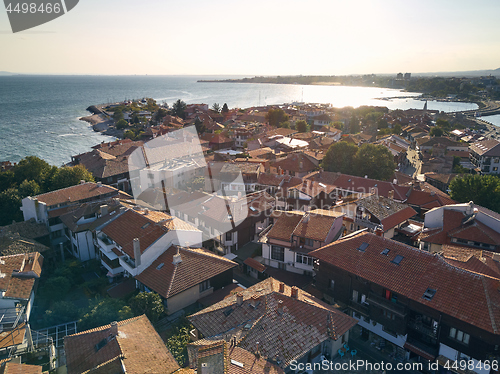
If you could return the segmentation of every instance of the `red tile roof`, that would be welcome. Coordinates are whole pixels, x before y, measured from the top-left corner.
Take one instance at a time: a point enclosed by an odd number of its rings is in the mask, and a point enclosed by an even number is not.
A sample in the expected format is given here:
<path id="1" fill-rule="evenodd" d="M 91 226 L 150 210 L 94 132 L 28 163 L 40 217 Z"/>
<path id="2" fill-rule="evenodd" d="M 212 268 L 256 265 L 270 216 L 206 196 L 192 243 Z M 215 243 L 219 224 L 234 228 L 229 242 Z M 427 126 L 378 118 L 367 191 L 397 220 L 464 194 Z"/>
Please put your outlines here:
<path id="1" fill-rule="evenodd" d="M 301 153 L 295 153 L 291 155 L 282 160 L 276 161 L 270 163 L 271 166 L 285 171 L 302 173 L 309 172 L 315 169 L 316 165 L 306 156 Z"/>
<path id="2" fill-rule="evenodd" d="M 32 365 L 16 363 L 11 361 L 6 363 L 4 368 L 2 374 L 42 374 L 42 366 L 36 365 Z"/>
<path id="3" fill-rule="evenodd" d="M 118 322 L 118 336 L 113 336 L 111 332 L 111 326 L 107 325 L 65 337 L 64 341 L 68 374 L 79 374 L 103 364 L 109 369 L 115 367 L 116 363 L 120 363 L 119 368 L 124 367 L 127 373 L 133 374 L 146 373 L 172 373 L 179 369 L 179 366 L 145 315 Z M 102 343 L 103 347 L 96 351 L 96 345 Z M 105 374 L 110 371 L 100 371 Z"/>
<path id="4" fill-rule="evenodd" d="M 145 250 L 169 231 L 166 225 L 156 223 L 154 219 L 159 213 L 166 219 L 173 218 L 161 212 L 155 212 L 151 211 L 146 215 L 144 211 L 141 212 L 130 209 L 105 226 L 101 231 L 122 247 L 122 251 L 134 259 L 133 238 L 139 238 L 141 253 L 144 253 Z"/>
<path id="5" fill-rule="evenodd" d="M 498 291 L 499 279 L 473 273 L 451 265 L 442 256 L 430 253 L 369 233 L 363 233 L 347 237 L 310 253 L 310 255 L 320 260 L 320 270 L 323 261 L 404 296 L 418 303 L 422 304 L 477 327 L 495 334 L 500 334 L 500 295 Z M 428 288 L 435 289 L 436 293 L 431 300 L 427 300 L 422 297 Z M 398 265 L 391 262 L 397 255 L 404 257 Z M 364 252 L 357 249 L 364 243 L 369 244 Z M 389 249 L 388 255 L 380 254 L 385 249 Z"/>
<path id="6" fill-rule="evenodd" d="M 393 228 L 397 226 L 411 218 L 417 214 L 417 212 L 412 208 L 408 206 L 404 209 L 397 212 L 383 219 L 382 219 L 381 223 L 385 232 L 392 228 Z"/>
<path id="7" fill-rule="evenodd" d="M 267 269 L 265 265 L 262 264 L 253 258 L 249 257 L 244 262 L 244 264 L 258 271 L 259 272 L 263 272 Z"/>
<path id="8" fill-rule="evenodd" d="M 237 346 L 251 352 L 256 352 L 258 343 L 261 356 L 277 362 L 282 369 L 289 366 L 291 361 L 301 357 L 312 349 L 328 339 L 337 340 L 356 324 L 356 320 L 331 306 L 319 300 L 302 290 L 296 288 L 297 298 L 291 296 L 292 288 L 282 283 L 284 292 L 280 292 L 280 282 L 272 278 L 269 278 L 241 292 L 244 301 L 238 306 L 236 294 L 222 301 L 188 317 L 191 322 L 206 338 L 221 339 L 228 341 L 235 337 L 237 342 Z"/>
<path id="9" fill-rule="evenodd" d="M 113 187 L 96 183 L 87 182 L 73 186 L 39 195 L 36 196 L 37 200 L 44 203 L 49 206 L 66 203 L 71 203 L 84 200 L 98 198 L 109 195 L 109 197 L 118 194 L 119 190 Z"/>
<path id="10" fill-rule="evenodd" d="M 271 238 L 288 242 L 291 242 L 292 235 L 295 229 L 301 220 L 303 216 L 304 212 L 294 212 L 276 211 L 272 213 L 274 217 L 278 217 L 270 231 L 267 233 L 268 238 Z"/>
<path id="11" fill-rule="evenodd" d="M 169 298 L 216 276 L 237 266 L 234 262 L 203 249 L 181 248 L 176 246 L 172 246 L 162 254 L 146 269 L 135 277 L 139 281 L 165 298 Z M 177 252 L 178 249 L 182 260 L 178 265 L 173 265 L 173 257 Z"/>
<path id="12" fill-rule="evenodd" d="M 5 292 L 3 297 L 8 298 L 28 300 L 29 299 L 35 283 L 35 279 L 39 278 L 41 274 L 43 261 L 43 256 L 36 252 L 31 253 L 6 256 L 0 257 L 0 272 L 3 276 L 0 277 L 0 290 Z"/>

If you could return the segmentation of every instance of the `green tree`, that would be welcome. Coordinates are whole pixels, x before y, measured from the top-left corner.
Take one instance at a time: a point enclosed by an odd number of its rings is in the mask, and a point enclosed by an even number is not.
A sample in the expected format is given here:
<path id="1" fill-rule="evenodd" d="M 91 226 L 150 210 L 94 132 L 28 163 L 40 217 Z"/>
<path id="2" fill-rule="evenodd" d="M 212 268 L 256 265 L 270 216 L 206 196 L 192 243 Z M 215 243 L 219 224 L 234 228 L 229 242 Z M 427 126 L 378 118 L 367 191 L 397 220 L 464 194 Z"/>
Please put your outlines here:
<path id="1" fill-rule="evenodd" d="M 278 127 L 279 124 L 283 122 L 287 122 L 289 119 L 288 115 L 281 109 L 274 109 L 270 108 L 265 117 L 269 124 L 270 125 L 274 127 Z"/>
<path id="2" fill-rule="evenodd" d="M 438 137 L 443 136 L 444 132 L 442 128 L 440 127 L 434 126 L 430 131 L 430 135 L 433 137 Z"/>
<path id="3" fill-rule="evenodd" d="M 477 204 L 497 212 L 500 212 L 500 180 L 497 176 L 489 175 L 475 175 L 468 174 L 456 177 L 449 185 L 451 198 L 461 203 L 465 203 L 472 201 Z"/>
<path id="4" fill-rule="evenodd" d="M 357 134 L 360 130 L 359 120 L 354 116 L 352 116 L 349 123 L 350 131 L 351 134 Z"/>
<path id="5" fill-rule="evenodd" d="M 19 190 L 20 197 L 23 198 L 29 196 L 35 196 L 41 193 L 41 189 L 39 185 L 34 181 L 33 180 L 27 181 L 29 180 L 24 180 L 20 185 L 18 190 Z"/>
<path id="6" fill-rule="evenodd" d="M 337 129 L 343 131 L 345 126 L 344 127 L 344 123 L 340 121 L 335 121 L 334 123 L 333 121 L 333 126 Z"/>
<path id="7" fill-rule="evenodd" d="M 128 122 L 124 119 L 120 119 L 116 124 L 116 129 L 124 129 L 124 128 L 128 127 Z"/>
<path id="8" fill-rule="evenodd" d="M 113 116 L 112 116 L 116 123 L 117 122 L 124 118 L 123 112 L 122 109 L 116 108 L 118 109 L 114 110 Z"/>
<path id="9" fill-rule="evenodd" d="M 81 330 L 85 330 L 108 324 L 114 321 L 119 321 L 133 317 L 133 314 L 129 306 L 125 305 L 124 301 L 118 299 L 108 298 L 101 299 L 97 298 L 90 302 L 89 309 L 84 313 L 79 322 L 79 327 Z"/>
<path id="10" fill-rule="evenodd" d="M 296 126 L 295 127 L 298 132 L 303 133 L 307 132 L 307 128 L 308 128 L 307 122 L 303 120 L 300 120 L 296 122 Z"/>
<path id="11" fill-rule="evenodd" d="M 278 124 L 279 129 L 280 128 L 285 128 L 289 129 L 290 127 L 290 123 L 289 121 L 285 121 Z"/>
<path id="12" fill-rule="evenodd" d="M 227 103 L 224 103 L 224 104 L 221 111 L 224 113 L 228 113 L 229 109 Z"/>
<path id="13" fill-rule="evenodd" d="M 163 108 L 159 108 L 154 114 L 152 118 L 156 123 L 161 123 L 163 118 L 168 114 L 167 110 Z"/>
<path id="14" fill-rule="evenodd" d="M 198 134 L 202 134 L 206 131 L 206 127 L 203 121 L 196 117 L 194 123 L 194 125 Z"/>
<path id="15" fill-rule="evenodd" d="M 14 172 L 10 170 L 6 171 L 0 172 L 0 191 L 3 191 L 16 185 Z"/>
<path id="16" fill-rule="evenodd" d="M 356 154 L 359 148 L 354 144 L 343 141 L 334 144 L 330 146 L 322 161 L 322 166 L 326 171 L 339 172 L 347 174 L 352 174 L 352 165 Z"/>
<path id="17" fill-rule="evenodd" d="M 21 197 L 19 191 L 15 188 L 8 188 L 0 193 L 0 226 L 4 226 L 12 223 L 12 221 L 23 221 L 23 216 L 21 210 L 20 212 L 21 202 Z"/>
<path id="18" fill-rule="evenodd" d="M 57 301 L 52 305 L 50 309 L 46 310 L 43 318 L 45 326 L 51 326 L 74 321 L 78 320 L 79 312 L 74 303 L 65 301 Z"/>
<path id="19" fill-rule="evenodd" d="M 187 106 L 185 102 L 180 99 L 179 99 L 173 104 L 171 112 L 174 116 L 177 116 L 183 119 L 185 119 L 185 112 L 187 108 Z"/>
<path id="20" fill-rule="evenodd" d="M 45 281 L 41 290 L 44 297 L 49 300 L 60 300 L 64 298 L 67 294 L 71 288 L 71 281 L 67 278 L 63 276 L 58 276 L 49 278 Z"/>
<path id="21" fill-rule="evenodd" d="M 353 165 L 350 167 L 355 171 L 355 175 L 362 176 L 368 175 L 369 178 L 380 180 L 387 180 L 391 178 L 395 170 L 396 166 L 393 155 L 387 148 L 382 145 L 377 145 L 365 143 L 359 149 L 355 156 Z"/>
<path id="22" fill-rule="evenodd" d="M 212 110 L 218 113 L 220 113 L 221 109 L 220 105 L 218 103 L 214 103 L 212 106 Z"/>
<path id="23" fill-rule="evenodd" d="M 148 318 L 153 324 L 158 321 L 160 316 L 165 313 L 165 309 L 161 297 L 157 293 L 151 292 L 141 292 L 129 300 L 129 305 L 132 311 L 136 316 L 141 315 L 145 313 Z"/>
<path id="24" fill-rule="evenodd" d="M 40 185 L 42 185 L 48 173 L 52 167 L 45 161 L 35 156 L 27 156 L 18 163 L 13 169 L 15 177 L 17 184 L 21 183 L 25 180 L 33 180 Z"/>
<path id="25" fill-rule="evenodd" d="M 393 128 L 393 133 L 396 134 L 400 134 L 402 130 L 402 128 L 401 124 L 397 123 L 396 123 Z"/>
<path id="26" fill-rule="evenodd" d="M 93 182 L 94 178 L 92 174 L 82 165 L 77 165 L 72 167 L 63 167 L 58 169 L 56 174 L 52 177 L 52 188 L 55 190 L 72 186 L 79 184 L 81 180 L 88 182 Z"/>
<path id="27" fill-rule="evenodd" d="M 166 340 L 166 344 L 168 348 L 180 366 L 183 367 L 187 361 L 188 356 L 187 351 L 187 345 L 191 342 L 190 338 L 189 331 L 194 328 L 192 324 L 185 318 L 179 322 L 168 331 L 168 335 Z"/>

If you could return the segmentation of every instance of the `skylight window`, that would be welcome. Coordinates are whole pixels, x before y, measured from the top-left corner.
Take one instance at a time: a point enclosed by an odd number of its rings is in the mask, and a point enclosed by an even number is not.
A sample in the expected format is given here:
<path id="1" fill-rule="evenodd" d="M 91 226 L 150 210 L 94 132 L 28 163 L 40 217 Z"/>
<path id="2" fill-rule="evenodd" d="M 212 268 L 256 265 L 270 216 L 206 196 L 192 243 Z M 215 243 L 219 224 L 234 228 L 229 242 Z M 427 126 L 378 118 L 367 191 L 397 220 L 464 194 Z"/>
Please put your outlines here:
<path id="1" fill-rule="evenodd" d="M 428 289 L 424 292 L 423 297 L 426 300 L 432 300 L 436 292 L 436 289 L 426 288 Z"/>
<path id="2" fill-rule="evenodd" d="M 365 251 L 369 244 L 365 242 L 363 242 L 357 249 L 362 252 L 366 252 Z"/>
<path id="3" fill-rule="evenodd" d="M 156 268 L 158 270 L 160 270 L 164 265 L 164 263 L 160 263 Z"/>
<path id="4" fill-rule="evenodd" d="M 381 253 L 382 255 L 386 255 L 387 256 L 390 250 L 386 248 L 387 249 L 384 249 Z"/>
<path id="5" fill-rule="evenodd" d="M 150 222 L 147 223 L 140 228 L 144 229 L 147 228 L 150 224 Z"/>
<path id="6" fill-rule="evenodd" d="M 404 257 L 400 255 L 397 255 L 391 262 L 397 265 L 399 265 L 402 260 Z"/>

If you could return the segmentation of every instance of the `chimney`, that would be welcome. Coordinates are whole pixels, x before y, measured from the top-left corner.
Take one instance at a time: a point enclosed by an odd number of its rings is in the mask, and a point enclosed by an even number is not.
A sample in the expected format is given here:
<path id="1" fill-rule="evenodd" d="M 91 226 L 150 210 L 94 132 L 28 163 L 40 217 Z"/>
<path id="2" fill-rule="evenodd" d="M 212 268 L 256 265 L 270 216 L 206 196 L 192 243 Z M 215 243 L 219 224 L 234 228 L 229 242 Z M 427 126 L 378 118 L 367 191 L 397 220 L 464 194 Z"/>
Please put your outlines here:
<path id="1" fill-rule="evenodd" d="M 278 300 L 277 313 L 281 315 L 282 313 L 283 315 L 283 302 L 282 300 Z"/>
<path id="2" fill-rule="evenodd" d="M 474 205 L 473 201 L 470 201 L 468 204 L 467 208 L 466 209 L 466 214 L 469 215 L 473 213 L 474 209 L 473 210 Z"/>
<path id="3" fill-rule="evenodd" d="M 175 265 L 177 265 L 182 262 L 182 258 L 180 252 L 180 247 L 177 247 L 177 252 L 173 257 L 173 262 L 171 262 Z"/>
<path id="4" fill-rule="evenodd" d="M 108 214 L 108 205 L 102 205 L 100 208 L 101 217 L 102 216 L 104 216 Z"/>
<path id="5" fill-rule="evenodd" d="M 379 227 L 378 226 L 375 230 L 376 237 L 377 236 L 382 237 L 383 235 L 383 230 Z"/>
<path id="6" fill-rule="evenodd" d="M 297 299 L 298 297 L 298 288 L 295 286 L 294 285 L 291 289 L 291 297 Z"/>
<path id="7" fill-rule="evenodd" d="M 144 211 L 144 215 L 148 215 L 149 211 L 148 208 L 145 208 Z"/>
<path id="8" fill-rule="evenodd" d="M 85 182 L 85 180 L 80 180 L 80 184 L 84 184 Z"/>
<path id="9" fill-rule="evenodd" d="M 388 198 L 390 199 L 394 199 L 394 190 L 390 190 L 388 193 Z"/>
<path id="10" fill-rule="evenodd" d="M 133 246 L 135 263 L 135 267 L 137 267 L 141 265 L 141 260 L 140 243 L 139 238 L 134 238 L 133 241 Z"/>
<path id="11" fill-rule="evenodd" d="M 100 181 L 98 181 L 97 184 L 98 187 L 102 186 L 102 182 Z M 85 184 L 85 181 L 84 182 Z"/>
<path id="12" fill-rule="evenodd" d="M 110 334 L 114 337 L 118 336 L 118 325 L 116 321 L 112 321 L 110 325 Z"/>
<path id="13" fill-rule="evenodd" d="M 201 363 L 200 374 L 208 374 L 209 372 L 209 367 L 208 363 Z"/>
<path id="14" fill-rule="evenodd" d="M 376 194 L 376 188 L 372 187 L 370 189 L 370 193 L 372 194 Z"/>
<path id="15" fill-rule="evenodd" d="M 299 169 L 303 169 L 303 163 L 301 160 L 299 163 Z"/>
<path id="16" fill-rule="evenodd" d="M 236 294 L 236 299 L 237 305 L 241 306 L 243 302 L 243 294 L 240 292 Z"/>
<path id="17" fill-rule="evenodd" d="M 255 354 L 258 358 L 260 356 L 259 347 L 259 343 L 257 340 L 256 345 L 256 350 Z"/>
<path id="18" fill-rule="evenodd" d="M 279 285 L 279 291 L 280 293 L 284 293 L 285 285 L 283 282 L 280 282 Z"/>

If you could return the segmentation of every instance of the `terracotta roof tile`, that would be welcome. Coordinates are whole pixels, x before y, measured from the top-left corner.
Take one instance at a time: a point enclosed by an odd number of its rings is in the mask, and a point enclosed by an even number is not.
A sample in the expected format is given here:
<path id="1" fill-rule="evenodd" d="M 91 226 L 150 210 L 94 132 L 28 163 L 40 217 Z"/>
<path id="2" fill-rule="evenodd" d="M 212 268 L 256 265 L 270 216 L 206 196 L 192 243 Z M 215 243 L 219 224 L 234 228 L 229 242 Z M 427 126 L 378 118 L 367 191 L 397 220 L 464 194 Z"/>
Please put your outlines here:
<path id="1" fill-rule="evenodd" d="M 199 284 L 213 277 L 237 266 L 234 262 L 203 249 L 182 248 L 176 246 L 172 246 L 162 254 L 146 269 L 135 277 L 139 281 L 165 298 L 171 297 L 181 292 Z M 181 256 L 182 262 L 176 265 L 173 264 L 173 257 L 177 252 L 178 249 Z"/>
<path id="2" fill-rule="evenodd" d="M 264 272 L 267 268 L 267 267 L 258 261 L 253 258 L 249 257 L 244 262 L 244 264 L 258 271 L 259 272 Z"/>
<path id="3" fill-rule="evenodd" d="M 12 362 L 7 362 L 4 369 L 3 374 L 42 374 L 42 366 L 37 365 L 33 365 L 23 364 Z"/>
<path id="4" fill-rule="evenodd" d="M 2 331 L 0 334 L 0 350 L 8 347 L 15 346 L 19 345 L 23 343 L 26 331 L 25 323 L 20 323 L 15 329 L 7 331 Z"/>
<path id="5" fill-rule="evenodd" d="M 3 274 L 0 278 L 0 290 L 5 290 L 4 297 L 9 298 L 28 300 L 35 284 L 35 279 L 40 277 L 42 269 L 43 257 L 39 252 L 32 252 L 31 253 L 6 256 L 0 257 L 0 274 Z"/>
<path id="6" fill-rule="evenodd" d="M 164 373 L 169 374 L 175 372 L 179 367 L 175 360 L 145 315 L 118 322 L 118 336 L 112 336 L 110 324 L 95 329 L 89 330 L 65 337 L 64 341 L 68 374 L 79 374 L 103 364 L 110 368 L 114 367 L 115 360 L 119 360 L 129 374 L 150 373 Z M 95 348 L 97 344 L 103 344 L 100 349 Z"/>
<path id="7" fill-rule="evenodd" d="M 285 171 L 302 173 L 309 172 L 315 169 L 316 165 L 306 156 L 300 153 L 295 153 L 291 155 L 282 160 L 276 161 L 270 163 L 271 166 Z"/>
<path id="8" fill-rule="evenodd" d="M 118 194 L 119 190 L 113 187 L 96 183 L 87 182 L 73 186 L 39 195 L 36 196 L 37 200 L 44 203 L 49 206 L 66 203 L 72 203 L 88 199 L 103 198 L 107 196 L 111 197 Z"/>
<path id="9" fill-rule="evenodd" d="M 357 321 L 296 287 L 297 299 L 291 296 L 292 288 L 283 284 L 284 292 L 280 292 L 280 282 L 272 278 L 269 278 L 241 292 L 243 296 L 243 303 L 239 306 L 235 295 L 192 315 L 188 318 L 193 324 L 204 336 L 230 341 L 234 336 L 237 340 L 237 346 L 251 352 L 256 352 L 258 343 L 261 356 L 279 363 L 279 367 L 286 368 L 292 360 L 299 358 L 324 341 L 330 339 L 337 340 L 357 323 Z"/>
<path id="10" fill-rule="evenodd" d="M 277 212 L 273 212 L 273 216 L 279 215 L 279 218 L 275 222 L 273 226 L 267 235 L 270 238 L 291 242 L 292 235 L 295 229 L 301 220 L 303 216 L 303 214 L 291 212 Z"/>
<path id="11" fill-rule="evenodd" d="M 498 292 L 499 280 L 467 271 L 461 268 L 451 265 L 441 256 L 433 254 L 369 233 L 361 233 L 338 241 L 310 253 L 310 255 L 320 260 L 320 265 L 325 262 L 404 296 L 410 299 L 482 329 L 500 335 L 500 293 Z M 423 295 L 428 288 L 436 289 L 436 293 L 431 300 L 424 299 Z M 403 257 L 398 266 L 391 261 L 398 255 Z M 364 252 L 357 249 L 363 242 L 368 244 Z M 388 256 L 380 253 L 385 249 L 389 249 Z"/>

